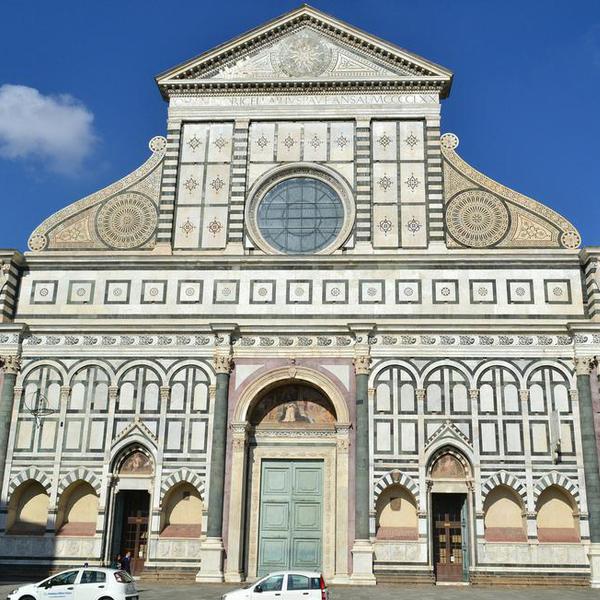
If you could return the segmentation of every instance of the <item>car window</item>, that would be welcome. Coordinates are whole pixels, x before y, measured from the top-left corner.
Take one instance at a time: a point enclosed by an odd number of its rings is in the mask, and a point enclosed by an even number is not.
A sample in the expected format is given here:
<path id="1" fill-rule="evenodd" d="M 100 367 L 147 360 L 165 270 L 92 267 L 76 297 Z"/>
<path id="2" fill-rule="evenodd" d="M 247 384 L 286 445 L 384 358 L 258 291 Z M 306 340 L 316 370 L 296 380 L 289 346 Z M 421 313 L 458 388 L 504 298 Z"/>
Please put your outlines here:
<path id="1" fill-rule="evenodd" d="M 309 586 L 309 578 L 305 576 L 301 575 L 289 574 L 288 579 L 287 590 L 306 590 L 310 589 Z"/>
<path id="2" fill-rule="evenodd" d="M 106 583 L 106 575 L 104 572 L 98 571 L 87 570 L 83 572 L 80 583 L 83 584 L 91 584 Z"/>
<path id="3" fill-rule="evenodd" d="M 259 584 L 264 592 L 275 591 L 280 591 L 282 590 L 284 575 L 277 575 L 268 578 Z"/>
<path id="4" fill-rule="evenodd" d="M 61 573 L 55 576 L 48 580 L 47 585 L 51 586 L 68 585 L 74 584 L 75 581 L 79 572 L 80 571 L 70 571 Z"/>
<path id="5" fill-rule="evenodd" d="M 310 583 L 311 589 L 320 589 L 321 587 L 321 582 L 320 577 L 314 577 L 310 578 Z"/>
<path id="6" fill-rule="evenodd" d="M 134 581 L 133 579 L 127 572 L 123 571 L 118 571 L 114 573 L 115 580 L 119 583 L 130 583 Z"/>

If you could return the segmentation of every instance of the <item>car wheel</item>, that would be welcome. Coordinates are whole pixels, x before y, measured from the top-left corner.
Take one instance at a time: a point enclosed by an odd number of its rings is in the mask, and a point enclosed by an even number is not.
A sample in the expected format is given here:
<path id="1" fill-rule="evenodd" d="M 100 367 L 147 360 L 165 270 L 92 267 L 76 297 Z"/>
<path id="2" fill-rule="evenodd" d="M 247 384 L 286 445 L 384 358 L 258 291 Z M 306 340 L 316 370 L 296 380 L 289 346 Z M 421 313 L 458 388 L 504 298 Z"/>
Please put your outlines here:
<path id="1" fill-rule="evenodd" d="M 23 596 L 18 600 L 35 600 L 35 598 L 29 595 L 25 595 L 27 596 Z"/>

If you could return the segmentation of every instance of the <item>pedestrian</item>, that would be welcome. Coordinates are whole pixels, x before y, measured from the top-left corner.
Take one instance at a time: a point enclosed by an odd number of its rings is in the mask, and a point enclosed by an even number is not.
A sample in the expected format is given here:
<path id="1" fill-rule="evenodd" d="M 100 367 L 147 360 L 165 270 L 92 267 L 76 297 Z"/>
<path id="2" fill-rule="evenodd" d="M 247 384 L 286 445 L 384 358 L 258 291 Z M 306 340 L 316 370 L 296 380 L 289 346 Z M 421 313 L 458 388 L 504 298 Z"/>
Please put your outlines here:
<path id="1" fill-rule="evenodd" d="M 121 563 L 121 569 L 131 575 L 131 552 L 127 551 L 124 557 L 122 558 Z"/>
<path id="2" fill-rule="evenodd" d="M 116 556 L 113 560 L 110 565 L 110 568 L 115 569 L 121 569 L 122 557 L 120 553 L 116 555 Z"/>

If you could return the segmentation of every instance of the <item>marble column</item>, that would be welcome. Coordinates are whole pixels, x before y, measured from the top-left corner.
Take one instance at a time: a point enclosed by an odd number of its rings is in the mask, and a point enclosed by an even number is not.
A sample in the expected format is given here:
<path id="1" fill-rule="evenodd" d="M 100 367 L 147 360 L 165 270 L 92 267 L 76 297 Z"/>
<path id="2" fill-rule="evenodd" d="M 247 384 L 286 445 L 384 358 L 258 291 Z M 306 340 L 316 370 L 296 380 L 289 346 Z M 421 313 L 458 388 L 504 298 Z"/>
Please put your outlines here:
<path id="1" fill-rule="evenodd" d="M 201 567 L 196 577 L 196 581 L 207 582 L 224 582 L 223 568 L 224 552 L 222 529 L 223 525 L 223 507 L 228 411 L 228 399 L 230 374 L 233 363 L 229 349 L 217 352 L 214 359 L 214 366 L 216 374 L 216 380 L 215 403 L 213 417 L 208 510 L 207 537 L 202 545 L 201 554 Z"/>
<path id="2" fill-rule="evenodd" d="M 14 395 L 15 386 L 17 375 L 20 369 L 20 357 L 12 355 L 0 357 L 0 365 L 3 369 L 4 375 L 3 384 L 0 393 L 0 486 L 4 478 L 10 426 Z"/>
<path id="3" fill-rule="evenodd" d="M 368 383 L 371 358 L 367 353 L 356 354 L 354 361 L 356 384 L 355 457 L 355 540 L 352 550 L 353 562 L 352 583 L 367 585 L 371 585 L 376 583 L 373 571 L 373 547 L 370 540 L 369 529 L 370 497 L 369 470 L 369 421 L 368 398 Z"/>
<path id="4" fill-rule="evenodd" d="M 595 360 L 590 357 L 577 357 L 575 361 L 579 407 L 580 424 L 587 504 L 590 541 L 589 555 L 591 571 L 591 587 L 600 588 L 600 477 L 598 456 L 591 391 L 590 372 Z"/>

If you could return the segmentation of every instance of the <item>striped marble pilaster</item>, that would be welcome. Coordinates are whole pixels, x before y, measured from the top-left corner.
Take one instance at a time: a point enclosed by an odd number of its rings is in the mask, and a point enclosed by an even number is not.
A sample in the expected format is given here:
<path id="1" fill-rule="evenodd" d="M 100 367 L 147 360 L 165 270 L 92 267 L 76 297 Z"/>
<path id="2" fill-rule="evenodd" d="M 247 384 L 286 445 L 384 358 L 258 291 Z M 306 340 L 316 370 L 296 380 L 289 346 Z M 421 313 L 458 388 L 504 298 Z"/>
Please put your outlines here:
<path id="1" fill-rule="evenodd" d="M 167 147 L 164 160 L 159 207 L 159 218 L 157 238 L 157 244 L 172 244 L 172 234 L 174 219 L 176 189 L 181 133 L 181 125 L 170 124 L 167 134 Z"/>
<path id="2" fill-rule="evenodd" d="M 429 230 L 429 240 L 433 242 L 445 242 L 444 224 L 443 186 L 442 171 L 442 161 L 440 145 L 440 123 L 439 119 L 427 119 L 426 124 L 426 141 L 427 189 L 428 216 Z"/>
<path id="3" fill-rule="evenodd" d="M 355 161 L 356 181 L 356 242 L 369 242 L 371 239 L 371 131 L 370 120 L 357 120 L 356 123 Z"/>
<path id="4" fill-rule="evenodd" d="M 233 158 L 231 168 L 231 194 L 228 214 L 229 216 L 228 243 L 241 244 L 243 240 L 244 228 L 244 212 L 246 192 L 246 181 L 248 150 L 249 126 L 249 120 L 237 120 L 234 125 L 233 148 Z"/>

